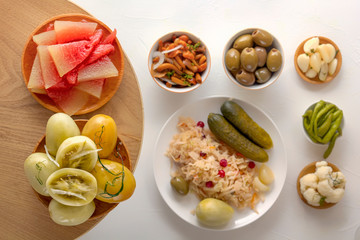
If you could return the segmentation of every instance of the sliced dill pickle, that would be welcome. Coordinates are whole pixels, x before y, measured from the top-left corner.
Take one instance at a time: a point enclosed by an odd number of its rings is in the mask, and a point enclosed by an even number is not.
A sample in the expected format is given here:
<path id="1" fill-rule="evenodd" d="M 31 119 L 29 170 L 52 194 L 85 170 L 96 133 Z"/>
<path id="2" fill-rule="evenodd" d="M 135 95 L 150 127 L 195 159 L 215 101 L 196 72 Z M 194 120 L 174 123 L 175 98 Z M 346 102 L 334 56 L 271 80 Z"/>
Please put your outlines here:
<path id="1" fill-rule="evenodd" d="M 268 149 L 273 148 L 273 143 L 271 138 L 269 134 L 252 119 L 238 104 L 232 101 L 225 101 L 221 107 L 221 111 L 224 117 L 231 123 L 243 134 L 253 142 L 263 148 Z"/>
<path id="2" fill-rule="evenodd" d="M 265 150 L 255 144 L 249 140 L 239 132 L 220 114 L 210 113 L 208 116 L 208 124 L 211 131 L 217 138 L 225 143 L 231 147 L 236 151 L 242 154 L 246 157 L 255 161 L 260 162 L 268 162 L 268 155 Z"/>

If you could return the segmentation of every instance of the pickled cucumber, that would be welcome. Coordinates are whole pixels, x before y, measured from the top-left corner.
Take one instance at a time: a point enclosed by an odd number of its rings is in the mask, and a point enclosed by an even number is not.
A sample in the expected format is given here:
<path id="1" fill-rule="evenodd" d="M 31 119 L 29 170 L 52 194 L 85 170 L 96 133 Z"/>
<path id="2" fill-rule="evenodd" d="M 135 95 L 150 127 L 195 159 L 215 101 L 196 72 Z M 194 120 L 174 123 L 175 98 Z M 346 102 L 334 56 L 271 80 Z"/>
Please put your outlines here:
<path id="1" fill-rule="evenodd" d="M 268 155 L 265 150 L 255 144 L 249 140 L 238 131 L 220 114 L 210 113 L 208 116 L 208 124 L 211 131 L 217 138 L 225 143 L 231 147 L 236 151 L 242 154 L 246 157 L 255 161 L 260 162 L 268 162 Z"/>
<path id="2" fill-rule="evenodd" d="M 252 119 L 238 104 L 232 101 L 225 101 L 221 107 L 221 111 L 224 117 L 231 123 L 243 134 L 250 140 L 261 147 L 267 149 L 273 148 L 273 143 L 271 138 L 269 134 Z"/>

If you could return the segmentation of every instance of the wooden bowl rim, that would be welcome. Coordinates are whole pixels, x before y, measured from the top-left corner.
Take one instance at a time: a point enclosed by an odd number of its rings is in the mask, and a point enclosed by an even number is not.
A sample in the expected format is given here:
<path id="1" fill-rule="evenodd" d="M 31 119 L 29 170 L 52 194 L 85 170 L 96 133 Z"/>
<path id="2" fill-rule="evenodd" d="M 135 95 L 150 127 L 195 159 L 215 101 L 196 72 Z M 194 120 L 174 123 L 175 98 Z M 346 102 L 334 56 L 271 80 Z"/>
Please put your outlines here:
<path id="1" fill-rule="evenodd" d="M 104 206 L 106 204 L 108 208 L 104 211 L 96 215 L 94 215 L 96 212 L 96 208 L 94 214 L 86 221 L 93 220 L 94 220 L 105 216 L 116 207 L 119 203 L 111 203 L 103 202 L 95 198 L 94 201 L 96 206 L 100 204 Z M 52 198 L 49 196 L 44 196 L 33 190 L 34 193 L 41 203 L 47 208 L 48 208 L 49 202 Z M 129 166 L 129 170 L 133 173 L 134 171 L 133 167 L 131 163 L 130 155 L 124 141 L 123 142 L 119 136 L 118 137 L 118 141 L 120 141 L 126 153 L 128 161 Z M 44 134 L 37 143 L 33 151 L 33 153 L 38 152 L 39 147 L 41 143 L 45 140 L 46 135 Z M 78 124 L 84 124 L 89 120 L 85 119 L 78 119 L 74 120 L 77 124 L 79 126 Z"/>
<path id="2" fill-rule="evenodd" d="M 21 66 L 23 78 L 26 86 L 29 80 L 25 73 L 26 71 L 25 69 L 26 63 L 25 63 L 27 51 L 30 51 L 30 45 L 36 44 L 32 41 L 32 37 L 36 34 L 43 28 L 50 23 L 56 20 L 75 18 L 76 20 L 85 19 L 98 23 L 100 26 L 110 32 L 112 31 L 108 26 L 101 21 L 90 15 L 77 13 L 69 13 L 67 14 L 61 14 L 48 19 L 38 25 L 29 36 L 22 53 L 21 62 Z M 72 115 L 80 115 L 92 112 L 98 109 L 103 106 L 114 96 L 122 81 L 123 76 L 124 72 L 124 53 L 122 49 L 121 45 L 117 37 L 116 37 L 114 46 L 119 50 L 118 56 L 113 56 L 109 58 L 119 58 L 120 64 L 114 66 L 118 69 L 119 75 L 116 77 L 108 78 L 107 81 L 113 81 L 116 79 L 116 84 L 111 87 L 112 91 L 108 94 L 106 96 L 102 96 L 96 103 L 89 106 L 86 104 L 77 112 Z M 64 112 L 55 105 L 49 97 L 49 100 L 52 104 L 44 102 L 39 96 L 45 94 L 39 94 L 31 92 L 29 88 L 28 90 L 30 93 L 37 102 L 47 109 L 54 112 Z M 32 67 L 35 56 L 31 57 L 32 61 L 31 66 Z M 89 99 L 96 98 L 90 95 L 89 94 Z M 30 77 L 31 70 L 30 68 L 29 75 Z"/>
<path id="3" fill-rule="evenodd" d="M 334 206 L 337 203 L 331 203 L 323 202 L 325 203 L 321 206 L 316 206 L 310 205 L 307 201 L 303 196 L 300 189 L 300 179 L 305 175 L 309 173 L 314 173 L 316 169 L 316 163 L 320 161 L 315 161 L 305 166 L 301 171 L 298 176 L 297 181 L 297 191 L 299 196 L 304 203 L 309 206 L 316 209 L 326 209 Z M 333 170 L 333 172 L 337 172 L 340 171 L 338 167 L 335 165 L 327 161 L 326 161 L 329 167 L 330 166 Z"/>
<path id="4" fill-rule="evenodd" d="M 340 71 L 342 64 L 342 55 L 340 50 L 338 46 L 330 39 L 326 37 L 320 36 L 313 36 L 304 40 L 297 48 L 294 55 L 294 65 L 297 72 L 300 77 L 307 82 L 314 84 L 320 84 L 327 83 L 333 80 L 337 76 Z M 333 75 L 328 75 L 324 82 L 320 80 L 319 80 L 318 76 L 312 79 L 306 77 L 305 73 L 302 72 L 298 66 L 297 62 L 297 58 L 300 54 L 304 53 L 303 47 L 305 43 L 305 42 L 314 37 L 318 37 L 319 39 L 320 44 L 324 44 L 329 43 L 333 45 L 338 52 L 335 58 L 337 58 L 338 62 L 336 69 Z"/>

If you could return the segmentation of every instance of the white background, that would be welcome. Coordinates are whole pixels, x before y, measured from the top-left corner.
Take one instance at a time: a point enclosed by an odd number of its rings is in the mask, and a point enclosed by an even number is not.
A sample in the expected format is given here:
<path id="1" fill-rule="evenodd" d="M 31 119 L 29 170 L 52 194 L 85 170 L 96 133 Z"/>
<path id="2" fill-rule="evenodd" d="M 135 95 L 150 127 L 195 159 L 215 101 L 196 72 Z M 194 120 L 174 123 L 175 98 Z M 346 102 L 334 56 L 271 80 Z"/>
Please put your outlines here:
<path id="1" fill-rule="evenodd" d="M 142 93 L 145 119 L 143 144 L 138 165 L 135 172 L 137 187 L 131 199 L 122 203 L 94 228 L 79 239 L 278 239 L 355 239 L 355 233 L 360 224 L 360 159 L 359 155 L 360 119 L 359 109 L 360 97 L 360 2 L 356 0 L 328 1 L 305 0 L 301 1 L 278 0 L 226 1 L 163 0 L 159 1 L 135 0 L 74 0 L 75 3 L 111 27 L 118 30 L 118 38 L 136 73 Z M 265 111 L 277 125 L 283 137 L 287 153 L 288 167 L 287 177 L 282 193 L 271 209 L 257 221 L 245 227 L 231 231 L 221 232 L 199 229 L 180 219 L 165 203 L 158 192 L 153 175 L 153 157 L 155 146 L 155 141 L 163 124 L 179 107 L 204 97 L 214 95 L 222 95 L 239 98 L 255 105 Z M 320 160 L 326 147 L 313 144 L 306 139 L 301 125 L 301 116 L 307 107 L 321 99 L 333 102 L 344 111 L 345 124 L 342 137 L 338 139 L 334 150 L 328 160 L 338 166 L 347 177 L 346 193 L 341 202 L 331 209 L 317 210 L 306 206 L 299 198 L 296 191 L 296 178 L 301 169 L 310 162 Z M 191 93 L 175 94 L 163 90 L 152 80 L 147 67 L 148 54 L 153 43 L 162 35 L 177 30 L 186 30 L 196 35 L 205 42 L 210 51 L 212 63 L 210 74 L 204 85 Z M 227 78 L 222 65 L 223 49 L 226 43 L 236 32 L 249 27 L 258 27 L 267 30 L 279 39 L 285 52 L 285 64 L 282 74 L 276 83 L 263 90 L 247 91 L 237 86 Z M 304 39 L 317 35 L 328 37 L 338 45 L 342 53 L 343 63 L 340 73 L 333 82 L 321 85 L 312 85 L 300 79 L 295 70 L 293 61 L 295 49 Z"/>

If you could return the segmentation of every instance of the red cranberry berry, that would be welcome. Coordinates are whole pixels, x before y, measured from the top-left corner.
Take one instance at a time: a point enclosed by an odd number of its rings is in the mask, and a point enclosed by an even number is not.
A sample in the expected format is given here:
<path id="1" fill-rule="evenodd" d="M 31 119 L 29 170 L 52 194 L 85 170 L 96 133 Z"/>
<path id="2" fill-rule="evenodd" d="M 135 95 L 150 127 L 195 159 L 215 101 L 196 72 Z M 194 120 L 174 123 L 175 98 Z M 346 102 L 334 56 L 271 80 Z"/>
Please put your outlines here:
<path id="1" fill-rule="evenodd" d="M 251 161 L 248 163 L 248 167 L 252 169 L 253 168 L 255 167 L 255 163 Z"/>
<path id="2" fill-rule="evenodd" d="M 207 154 L 201 151 L 200 154 L 201 157 L 205 159 L 207 156 Z"/>
<path id="3" fill-rule="evenodd" d="M 225 171 L 224 170 L 220 170 L 219 169 L 218 174 L 221 178 L 224 178 L 225 176 Z"/>
<path id="4" fill-rule="evenodd" d="M 225 159 L 221 159 L 220 162 L 220 166 L 225 167 L 227 166 L 227 160 Z"/>
<path id="5" fill-rule="evenodd" d="M 204 128 L 205 125 L 203 121 L 198 121 L 197 124 L 198 127 L 203 128 Z"/>
<path id="6" fill-rule="evenodd" d="M 205 184 L 207 188 L 211 188 L 215 186 L 214 185 L 212 181 L 207 181 Z"/>

